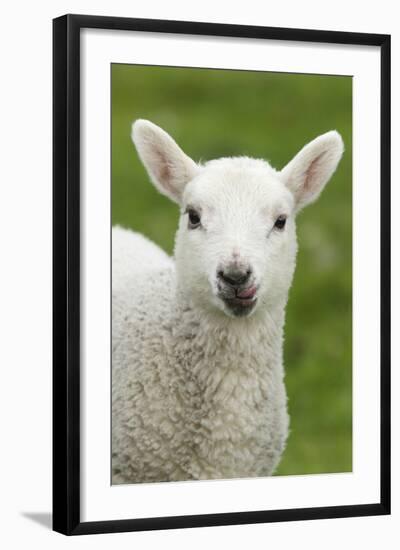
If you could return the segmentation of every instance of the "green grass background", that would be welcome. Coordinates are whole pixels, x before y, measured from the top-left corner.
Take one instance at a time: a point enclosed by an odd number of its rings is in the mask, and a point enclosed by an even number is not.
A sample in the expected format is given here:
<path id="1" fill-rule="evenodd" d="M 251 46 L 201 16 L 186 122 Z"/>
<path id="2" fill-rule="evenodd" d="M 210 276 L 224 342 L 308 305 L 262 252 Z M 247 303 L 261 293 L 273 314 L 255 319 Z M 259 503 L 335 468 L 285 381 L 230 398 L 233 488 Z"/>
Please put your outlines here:
<path id="1" fill-rule="evenodd" d="M 299 252 L 296 271 L 287 309 L 284 350 L 291 430 L 283 459 L 277 471 L 278 475 L 352 471 L 352 251 L 352 82 L 351 77 L 120 65 L 112 65 L 112 222 L 141 231 L 171 254 L 178 217 L 178 207 L 156 191 L 149 181 L 130 140 L 131 122 L 137 118 L 148 118 L 168 131 L 194 160 L 206 160 L 222 156 L 245 155 L 268 159 L 275 168 L 282 168 L 302 146 L 318 135 L 332 129 L 337 129 L 345 141 L 345 154 L 335 174 L 317 203 L 308 207 L 298 217 Z"/>

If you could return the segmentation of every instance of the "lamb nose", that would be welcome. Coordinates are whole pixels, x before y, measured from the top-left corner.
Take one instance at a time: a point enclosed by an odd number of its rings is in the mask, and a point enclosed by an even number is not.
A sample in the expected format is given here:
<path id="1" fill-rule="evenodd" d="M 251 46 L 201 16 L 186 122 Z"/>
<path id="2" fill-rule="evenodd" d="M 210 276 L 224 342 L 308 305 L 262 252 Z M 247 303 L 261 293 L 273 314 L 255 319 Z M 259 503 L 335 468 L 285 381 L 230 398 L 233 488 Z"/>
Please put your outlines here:
<path id="1" fill-rule="evenodd" d="M 249 269 L 245 271 L 241 270 L 228 269 L 226 270 L 220 270 L 217 275 L 227 284 L 231 286 L 237 287 L 246 283 L 249 279 L 251 274 L 251 270 Z"/>

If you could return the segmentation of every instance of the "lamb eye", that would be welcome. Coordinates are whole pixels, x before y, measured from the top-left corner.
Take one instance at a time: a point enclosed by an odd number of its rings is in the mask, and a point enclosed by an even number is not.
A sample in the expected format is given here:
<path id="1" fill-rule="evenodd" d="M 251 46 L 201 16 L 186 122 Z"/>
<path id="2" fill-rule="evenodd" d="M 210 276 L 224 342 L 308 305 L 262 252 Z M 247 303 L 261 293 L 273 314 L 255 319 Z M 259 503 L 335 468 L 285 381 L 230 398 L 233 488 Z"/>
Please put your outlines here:
<path id="1" fill-rule="evenodd" d="M 285 227 L 286 221 L 286 216 L 282 215 L 278 217 L 275 222 L 274 227 L 280 230 L 281 230 Z"/>
<path id="2" fill-rule="evenodd" d="M 188 217 L 189 221 L 188 226 L 190 229 L 194 229 L 198 227 L 199 227 L 201 222 L 199 213 L 194 210 L 195 209 L 189 209 L 188 212 Z"/>

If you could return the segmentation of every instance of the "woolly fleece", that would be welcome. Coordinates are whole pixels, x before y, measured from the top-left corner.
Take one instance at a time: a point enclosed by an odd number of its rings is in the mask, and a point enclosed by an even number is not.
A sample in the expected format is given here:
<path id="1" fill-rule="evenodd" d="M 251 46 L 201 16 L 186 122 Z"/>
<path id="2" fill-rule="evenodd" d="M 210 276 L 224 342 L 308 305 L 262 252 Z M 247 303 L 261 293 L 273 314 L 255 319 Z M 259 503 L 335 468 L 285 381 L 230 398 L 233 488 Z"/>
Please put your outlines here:
<path id="1" fill-rule="evenodd" d="M 196 165 L 164 131 L 147 121 L 136 121 L 134 128 L 134 142 L 151 178 L 159 190 L 180 204 L 182 208 L 174 259 L 170 258 L 158 247 L 140 234 L 119 227 L 113 228 L 112 247 L 112 484 L 266 476 L 274 472 L 285 447 L 289 423 L 282 356 L 285 305 L 294 270 L 297 246 L 294 219 L 297 211 L 316 198 L 336 167 L 343 150 L 342 138 L 335 132 L 330 132 L 308 144 L 279 174 L 264 161 L 244 158 L 214 160 L 204 166 Z M 220 302 L 213 286 L 217 263 L 232 244 L 232 235 L 242 237 L 250 223 L 251 230 L 242 247 L 258 281 L 259 301 L 253 314 L 242 317 L 232 316 Z M 274 216 L 282 211 L 263 211 L 263 219 L 252 214 L 264 200 L 280 206 L 288 216 L 285 231 L 273 231 Z M 201 200 L 204 229 L 188 230 L 186 205 Z M 215 191 L 209 217 L 202 193 L 210 196 Z M 267 223 L 271 227 L 267 244 L 265 228 Z M 235 221 L 226 234 L 229 219 Z M 213 233 L 218 239 L 206 241 Z M 244 180 L 252 191 L 245 190 Z M 227 219 L 221 226 L 217 220 Z"/>

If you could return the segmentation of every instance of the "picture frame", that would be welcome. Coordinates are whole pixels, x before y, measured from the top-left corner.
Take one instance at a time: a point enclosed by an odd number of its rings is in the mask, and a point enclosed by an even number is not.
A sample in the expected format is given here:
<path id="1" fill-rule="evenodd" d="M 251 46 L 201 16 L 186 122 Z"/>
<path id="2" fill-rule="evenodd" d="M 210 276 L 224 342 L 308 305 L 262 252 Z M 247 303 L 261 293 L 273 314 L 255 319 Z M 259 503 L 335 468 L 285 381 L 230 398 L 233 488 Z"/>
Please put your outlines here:
<path id="1" fill-rule="evenodd" d="M 68 535 L 242 524 L 390 514 L 390 35 L 297 29 L 261 27 L 223 24 L 78 15 L 66 15 L 53 20 L 53 525 L 53 530 Z M 85 355 L 84 311 L 89 305 L 82 306 L 83 295 L 82 272 L 89 252 L 86 241 L 83 247 L 85 226 L 82 222 L 84 208 L 97 208 L 88 201 L 82 187 L 87 160 L 82 152 L 83 135 L 89 121 L 82 119 L 86 106 L 82 95 L 91 68 L 83 57 L 87 43 L 83 41 L 83 32 L 88 29 L 92 31 L 106 31 L 110 41 L 113 34 L 121 36 L 150 34 L 157 37 L 157 42 L 172 37 L 215 37 L 230 44 L 244 44 L 247 40 L 258 44 L 270 42 L 298 47 L 305 45 L 310 51 L 318 45 L 333 45 L 365 52 L 373 49 L 379 53 L 379 137 L 379 180 L 372 186 L 379 195 L 379 273 L 377 279 L 381 291 L 377 294 L 379 334 L 374 334 L 381 364 L 372 365 L 379 377 L 379 386 L 375 389 L 379 412 L 376 447 L 379 496 L 371 501 L 367 495 L 351 504 L 300 506 L 262 510 L 256 507 L 240 511 L 165 515 L 150 514 L 143 517 L 85 519 L 82 514 L 83 484 L 89 468 L 83 466 L 83 441 L 89 442 L 88 424 L 82 425 L 83 417 L 90 415 L 85 404 L 86 381 L 81 368 Z M 110 114 L 104 111 L 104 118 Z"/>

